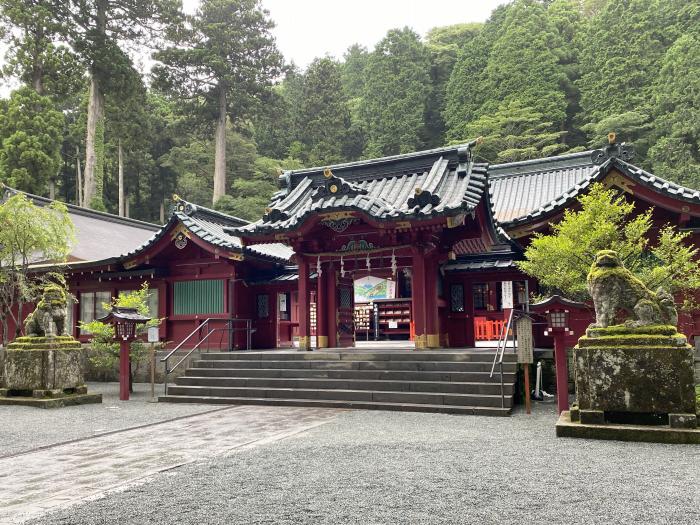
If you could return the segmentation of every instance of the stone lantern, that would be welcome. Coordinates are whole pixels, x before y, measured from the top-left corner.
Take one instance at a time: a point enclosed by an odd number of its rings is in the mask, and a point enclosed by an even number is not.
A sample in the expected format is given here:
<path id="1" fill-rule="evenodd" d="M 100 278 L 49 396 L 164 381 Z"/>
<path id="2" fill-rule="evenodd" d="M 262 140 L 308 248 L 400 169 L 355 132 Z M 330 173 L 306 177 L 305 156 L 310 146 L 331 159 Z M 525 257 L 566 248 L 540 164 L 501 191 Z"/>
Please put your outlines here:
<path id="1" fill-rule="evenodd" d="M 122 307 L 114 306 L 112 310 L 105 316 L 97 320 L 101 322 L 114 325 L 114 338 L 120 342 L 119 366 L 120 394 L 120 400 L 129 400 L 130 372 L 130 344 L 136 337 L 136 329 L 137 325 L 147 323 L 152 318 L 139 314 L 136 308 Z"/>

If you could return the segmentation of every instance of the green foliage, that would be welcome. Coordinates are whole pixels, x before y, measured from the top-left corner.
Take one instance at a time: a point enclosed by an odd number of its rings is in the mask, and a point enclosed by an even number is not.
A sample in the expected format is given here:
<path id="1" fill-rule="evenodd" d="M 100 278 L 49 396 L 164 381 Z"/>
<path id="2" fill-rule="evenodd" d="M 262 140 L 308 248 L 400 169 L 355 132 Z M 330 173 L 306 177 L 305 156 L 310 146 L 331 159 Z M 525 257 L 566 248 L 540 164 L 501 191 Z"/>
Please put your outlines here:
<path id="1" fill-rule="evenodd" d="M 54 178 L 61 162 L 60 151 L 64 121 L 63 115 L 54 106 L 50 98 L 39 95 L 32 89 L 24 87 L 13 92 L 0 113 L 0 181 L 14 188 L 33 193 L 44 194 L 49 180 Z"/>
<path id="2" fill-rule="evenodd" d="M 553 122 L 546 121 L 544 116 L 532 107 L 523 107 L 519 101 L 515 100 L 500 106 L 496 112 L 484 115 L 464 127 L 465 136 L 460 142 L 466 142 L 471 137 L 483 137 L 483 143 L 475 148 L 476 154 L 481 158 L 490 162 L 506 162 L 523 160 L 556 154 L 567 148 L 561 141 L 564 131 L 550 131 L 555 128 Z"/>
<path id="3" fill-rule="evenodd" d="M 325 165 L 337 163 L 343 160 L 343 148 L 347 130 L 350 124 L 350 116 L 342 84 L 340 65 L 328 57 L 313 61 L 305 73 L 302 91 L 302 100 L 299 113 L 300 131 L 299 139 L 304 146 L 304 154 L 302 160 L 311 165 Z"/>
<path id="4" fill-rule="evenodd" d="M 211 126 L 219 113 L 220 96 L 222 92 L 226 95 L 225 112 L 236 122 L 252 114 L 257 106 L 259 97 L 273 78 L 279 74 L 282 60 L 270 32 L 274 24 L 269 19 L 259 0 L 203 0 L 195 16 L 187 17 L 184 29 L 171 36 L 176 40 L 176 44 L 156 53 L 155 57 L 160 63 L 154 69 L 157 87 L 186 103 L 189 114 L 198 117 L 201 122 Z"/>
<path id="5" fill-rule="evenodd" d="M 90 357 L 90 361 L 98 370 L 109 371 L 113 370 L 119 360 L 119 343 L 114 341 L 114 326 L 96 320 L 86 323 L 80 322 L 80 329 L 91 335 L 90 347 L 93 352 Z M 149 316 L 148 297 L 151 292 L 147 282 L 142 284 L 141 288 L 119 296 L 103 306 L 108 312 L 114 306 L 136 308 L 139 314 Z M 141 365 L 146 362 L 149 354 L 149 346 L 138 340 L 130 342 L 131 381 Z M 144 335 L 150 327 L 159 326 L 163 319 L 152 319 L 143 325 L 137 325 L 137 335 Z"/>
<path id="6" fill-rule="evenodd" d="M 429 53 L 417 34 L 409 28 L 390 30 L 385 38 L 379 42 L 369 58 L 366 68 L 366 80 L 360 111 L 366 126 L 367 138 L 365 156 L 374 157 L 410 152 L 420 149 L 425 143 L 425 124 L 424 119 L 431 91 Z"/>
<path id="7" fill-rule="evenodd" d="M 659 115 L 654 123 L 657 139 L 649 151 L 649 157 L 653 167 L 653 172 L 661 177 L 670 179 L 692 188 L 700 188 L 700 39 L 695 35 L 688 34 L 679 38 L 667 52 L 662 61 L 661 70 L 654 88 L 654 104 Z"/>
<path id="8" fill-rule="evenodd" d="M 613 250 L 617 252 L 626 267 L 650 289 L 655 290 L 660 286 L 673 293 L 681 294 L 684 302 L 683 308 L 690 308 L 693 294 L 700 286 L 700 268 L 696 261 L 700 251 L 688 243 L 689 232 L 680 232 L 670 225 L 663 227 L 655 238 L 652 234 L 652 210 L 635 215 L 634 205 L 614 190 L 604 188 L 600 185 L 593 185 L 589 193 L 579 197 L 580 210 L 568 209 L 560 222 L 551 226 L 551 234 L 536 234 L 525 253 L 527 259 L 519 263 L 519 267 L 528 274 L 538 279 L 542 287 L 553 293 L 559 293 L 572 299 L 583 300 L 588 299 L 586 278 L 596 253 L 601 250 Z"/>
<path id="9" fill-rule="evenodd" d="M 21 307 L 24 303 L 34 300 L 37 296 L 36 288 L 29 275 L 29 263 L 44 261 L 63 261 L 69 252 L 69 248 L 74 239 L 74 228 L 64 204 L 57 202 L 48 207 L 40 207 L 33 204 L 24 194 L 16 194 L 0 205 L 0 257 L 0 321 L 3 327 L 3 337 L 6 343 L 9 336 L 7 329 L 9 320 L 13 320 L 16 327 L 20 328 L 21 324 L 13 310 L 15 306 Z M 65 281 L 53 274 L 49 274 L 45 278 L 54 280 L 65 287 Z"/>

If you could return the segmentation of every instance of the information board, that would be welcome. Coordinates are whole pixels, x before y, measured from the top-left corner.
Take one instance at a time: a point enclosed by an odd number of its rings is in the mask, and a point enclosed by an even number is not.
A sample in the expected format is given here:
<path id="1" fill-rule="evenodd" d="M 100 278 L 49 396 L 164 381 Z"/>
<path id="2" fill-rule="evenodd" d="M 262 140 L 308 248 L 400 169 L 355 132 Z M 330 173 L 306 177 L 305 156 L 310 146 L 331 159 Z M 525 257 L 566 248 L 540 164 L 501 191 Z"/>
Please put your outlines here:
<path id="1" fill-rule="evenodd" d="M 513 309 L 513 281 L 502 281 L 502 292 L 501 296 L 502 308 L 507 309 Z"/>
<path id="2" fill-rule="evenodd" d="M 534 345 L 532 329 L 532 319 L 527 316 L 522 316 L 516 320 L 515 324 L 517 341 L 517 353 L 518 363 L 531 364 L 534 360 Z"/>

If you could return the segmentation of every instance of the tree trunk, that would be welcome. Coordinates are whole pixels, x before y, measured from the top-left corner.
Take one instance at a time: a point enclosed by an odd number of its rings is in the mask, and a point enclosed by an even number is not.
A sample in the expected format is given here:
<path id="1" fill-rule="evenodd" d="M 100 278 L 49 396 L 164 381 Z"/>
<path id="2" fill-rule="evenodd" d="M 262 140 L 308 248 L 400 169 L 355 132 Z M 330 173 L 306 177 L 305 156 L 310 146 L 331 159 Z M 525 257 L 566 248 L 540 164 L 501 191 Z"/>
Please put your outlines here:
<path id="1" fill-rule="evenodd" d="M 123 160 L 123 156 L 121 140 L 120 138 L 118 141 L 118 211 L 118 215 L 123 217 L 125 214 L 124 183 Z"/>
<path id="2" fill-rule="evenodd" d="M 86 136 L 86 158 L 84 174 L 84 200 L 83 205 L 90 208 L 98 207 L 102 208 L 103 171 L 104 167 L 104 96 L 100 82 L 96 75 L 97 67 L 94 63 L 91 69 L 90 88 L 89 93 Z M 96 15 L 95 30 L 97 34 L 95 45 L 104 50 L 106 37 L 106 15 L 108 7 L 108 0 L 97 0 L 96 5 Z"/>
<path id="3" fill-rule="evenodd" d="M 217 122 L 215 134 L 215 156 L 214 177 L 213 204 L 226 193 L 226 123 L 227 119 L 226 96 L 224 87 L 220 87 L 219 100 L 219 116 Z"/>
<path id="4" fill-rule="evenodd" d="M 84 175 L 83 205 L 92 209 L 96 204 L 100 204 L 102 199 L 104 130 L 104 100 L 99 83 L 93 74 L 90 84 L 88 107 L 86 141 L 86 157 Z"/>
<path id="5" fill-rule="evenodd" d="M 165 205 L 164 200 L 161 200 L 160 204 L 159 217 L 160 225 L 165 224 Z"/>
<path id="6" fill-rule="evenodd" d="M 76 144 L 76 154 L 77 176 L 77 184 L 76 182 L 77 190 L 77 196 L 76 194 L 78 206 L 83 206 L 83 184 L 81 170 L 81 162 L 79 146 Z"/>
<path id="7" fill-rule="evenodd" d="M 55 191 L 56 187 L 55 182 L 54 180 L 49 180 L 49 197 L 51 200 L 55 200 Z"/>

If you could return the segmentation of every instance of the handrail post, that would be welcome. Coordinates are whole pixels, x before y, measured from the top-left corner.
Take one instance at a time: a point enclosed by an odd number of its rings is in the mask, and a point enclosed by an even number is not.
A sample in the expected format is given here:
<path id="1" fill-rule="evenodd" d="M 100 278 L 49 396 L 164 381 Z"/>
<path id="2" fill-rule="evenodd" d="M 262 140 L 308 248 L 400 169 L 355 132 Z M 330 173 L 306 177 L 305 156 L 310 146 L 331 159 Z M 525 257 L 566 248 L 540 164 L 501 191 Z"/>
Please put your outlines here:
<path id="1" fill-rule="evenodd" d="M 166 356 L 165 360 L 164 361 L 164 395 L 167 396 L 168 382 L 168 377 L 169 373 L 168 362 L 169 356 Z"/>
<path id="2" fill-rule="evenodd" d="M 500 370 L 500 385 L 502 408 L 505 408 L 504 384 L 503 375 L 503 365 L 502 360 L 499 364 Z"/>

